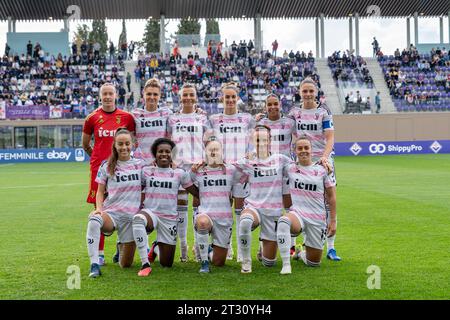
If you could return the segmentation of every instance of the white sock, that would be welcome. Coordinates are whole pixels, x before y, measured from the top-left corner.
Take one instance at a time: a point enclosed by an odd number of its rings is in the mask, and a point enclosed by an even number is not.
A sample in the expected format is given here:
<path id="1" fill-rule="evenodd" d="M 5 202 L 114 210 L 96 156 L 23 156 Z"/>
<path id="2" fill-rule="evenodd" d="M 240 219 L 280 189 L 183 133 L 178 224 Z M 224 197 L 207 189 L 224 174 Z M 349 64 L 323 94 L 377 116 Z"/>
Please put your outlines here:
<path id="1" fill-rule="evenodd" d="M 193 217 L 192 222 L 194 238 L 194 245 L 196 248 L 196 250 L 199 250 L 198 244 L 197 233 L 195 230 L 195 217 L 197 216 L 198 212 L 198 207 L 193 207 Z"/>
<path id="2" fill-rule="evenodd" d="M 104 250 L 100 250 L 98 251 L 99 255 L 103 255 L 104 257 Z"/>
<path id="3" fill-rule="evenodd" d="M 336 237 L 335 235 L 331 237 L 327 237 L 327 251 L 332 250 L 330 249 L 334 249 L 335 237 Z"/>
<path id="4" fill-rule="evenodd" d="M 291 247 L 295 247 L 296 245 L 296 237 L 291 237 Z"/>
<path id="5" fill-rule="evenodd" d="M 251 215 L 248 214 L 244 215 L 240 221 L 239 228 L 240 232 L 239 233 L 239 237 L 240 235 L 239 241 L 240 245 L 238 246 L 240 249 L 243 261 L 251 261 L 251 243 L 252 237 L 251 233 L 252 229 L 252 226 L 254 222 L 254 217 Z"/>
<path id="6" fill-rule="evenodd" d="M 147 248 L 148 246 L 148 236 L 146 231 L 146 227 L 147 223 L 146 218 L 140 215 L 133 216 L 133 222 L 132 226 L 133 234 L 136 245 L 141 261 L 142 265 L 149 264 Z"/>
<path id="7" fill-rule="evenodd" d="M 239 237 L 240 229 L 240 220 L 242 209 L 235 209 L 236 225 L 236 238 L 237 254 L 238 258 L 241 254 L 240 245 L 240 235 Z M 230 244 L 231 246 L 231 242 L 230 240 Z"/>
<path id="8" fill-rule="evenodd" d="M 301 252 L 300 250 L 299 257 L 302 261 L 303 261 L 305 265 L 309 265 L 308 264 L 306 257 L 306 252 L 307 251 L 303 250 Z"/>
<path id="9" fill-rule="evenodd" d="M 179 205 L 178 207 L 177 205 L 177 210 L 179 217 L 178 229 L 178 233 L 180 240 L 181 257 L 187 257 L 187 232 L 188 222 L 187 220 L 188 206 Z"/>
<path id="10" fill-rule="evenodd" d="M 89 217 L 86 237 L 88 253 L 90 260 L 91 265 L 94 263 L 99 264 L 99 252 L 98 245 L 99 245 L 101 229 L 103 225 L 103 220 L 101 215 L 93 215 Z"/>
<path id="11" fill-rule="evenodd" d="M 290 258 L 291 236 L 290 232 L 291 228 L 291 221 L 287 217 L 283 216 L 278 219 L 277 236 L 278 247 L 280 252 L 280 256 L 284 265 L 290 265 Z"/>
<path id="12" fill-rule="evenodd" d="M 209 231 L 207 230 L 197 230 L 197 234 L 198 246 L 200 252 L 200 256 L 202 261 L 207 261 L 208 259 L 208 249 L 209 243 L 208 245 L 209 235 Z"/>

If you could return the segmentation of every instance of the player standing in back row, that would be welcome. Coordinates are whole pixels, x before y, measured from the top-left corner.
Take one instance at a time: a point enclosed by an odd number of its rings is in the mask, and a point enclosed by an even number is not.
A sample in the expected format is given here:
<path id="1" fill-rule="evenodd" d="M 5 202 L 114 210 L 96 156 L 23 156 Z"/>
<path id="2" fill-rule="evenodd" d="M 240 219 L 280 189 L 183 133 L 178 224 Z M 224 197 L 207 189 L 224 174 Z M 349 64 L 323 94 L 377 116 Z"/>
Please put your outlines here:
<path id="1" fill-rule="evenodd" d="M 86 201 L 95 205 L 96 201 L 96 194 L 98 185 L 95 180 L 100 166 L 103 161 L 107 160 L 111 153 L 114 137 L 118 128 L 125 128 L 134 134 L 135 128 L 135 123 L 133 117 L 130 113 L 118 109 L 115 104 L 116 100 L 116 89 L 114 85 L 110 83 L 105 83 L 100 87 L 101 106 L 88 115 L 83 126 L 82 141 L 83 148 L 90 157 L 90 190 Z M 101 234 L 99 245 L 99 265 L 104 265 L 104 235 Z M 92 136 L 94 136 L 94 146 L 92 149 L 91 142 Z M 115 256 L 119 256 L 117 252 Z"/>
<path id="2" fill-rule="evenodd" d="M 226 164 L 235 164 L 240 160 L 245 158 L 246 154 L 250 151 L 250 140 L 252 131 L 255 126 L 255 121 L 249 113 L 242 113 L 238 112 L 237 106 L 239 90 L 235 83 L 231 82 L 223 85 L 222 89 L 224 109 L 223 114 L 215 114 L 210 116 L 210 123 L 215 135 L 223 147 L 223 159 Z M 233 192 L 236 220 L 237 259 L 238 263 L 242 261 L 242 257 L 240 253 L 239 242 L 239 229 L 240 217 L 244 204 L 244 198 L 248 196 L 248 192 L 249 188 L 248 184 L 243 184 L 239 183 L 233 188 Z M 232 247 L 230 243 L 229 253 L 231 258 Z"/>
<path id="3" fill-rule="evenodd" d="M 334 162 L 334 128 L 332 115 L 328 107 L 316 100 L 318 89 L 315 81 L 310 78 L 306 78 L 300 85 L 300 94 L 302 102 L 300 106 L 292 108 L 288 115 L 296 121 L 296 137 L 305 136 L 311 141 L 312 147 L 312 161 L 321 164 L 327 163 L 334 169 L 330 177 L 336 185 Z M 341 259 L 337 254 L 334 246 L 335 236 L 334 234 L 327 237 L 327 258 L 334 261 L 340 261 Z M 327 206 L 327 217 L 330 218 L 330 211 L 328 203 Z"/>

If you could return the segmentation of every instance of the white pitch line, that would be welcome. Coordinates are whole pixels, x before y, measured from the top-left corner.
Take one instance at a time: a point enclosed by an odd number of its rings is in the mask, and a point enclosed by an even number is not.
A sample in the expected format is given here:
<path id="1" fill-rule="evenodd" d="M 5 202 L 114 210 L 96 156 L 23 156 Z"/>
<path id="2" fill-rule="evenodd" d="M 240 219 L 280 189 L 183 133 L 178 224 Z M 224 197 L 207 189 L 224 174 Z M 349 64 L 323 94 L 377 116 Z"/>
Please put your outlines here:
<path id="1" fill-rule="evenodd" d="M 70 186 L 83 185 L 87 185 L 87 183 L 73 183 L 69 184 L 62 184 L 44 185 L 32 185 L 22 186 L 4 187 L 0 187 L 0 190 L 13 189 L 17 189 L 36 188 L 51 187 Z"/>
<path id="2" fill-rule="evenodd" d="M 16 164 L 13 163 L 8 163 L 10 164 L 0 164 L 0 167 L 12 166 Z"/>

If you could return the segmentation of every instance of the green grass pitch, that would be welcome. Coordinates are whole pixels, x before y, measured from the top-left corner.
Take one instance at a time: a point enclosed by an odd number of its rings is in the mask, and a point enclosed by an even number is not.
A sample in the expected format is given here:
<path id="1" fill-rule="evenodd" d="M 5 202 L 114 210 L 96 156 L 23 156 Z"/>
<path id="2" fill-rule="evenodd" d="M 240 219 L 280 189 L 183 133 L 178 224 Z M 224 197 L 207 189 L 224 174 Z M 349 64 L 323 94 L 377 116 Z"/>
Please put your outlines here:
<path id="1" fill-rule="evenodd" d="M 449 249 L 450 243 L 450 155 L 359 157 L 340 157 L 336 159 L 337 174 L 338 228 L 336 248 L 343 261 L 333 262 L 324 259 L 320 268 L 309 268 L 293 260 L 293 275 L 280 276 L 281 263 L 279 258 L 275 268 L 265 268 L 254 258 L 252 274 L 240 274 L 240 265 L 231 260 L 222 268 L 212 267 L 212 274 L 198 274 L 199 264 L 192 261 L 185 264 L 179 262 L 179 247 L 173 269 L 164 269 L 155 263 L 151 277 L 141 279 L 137 275 L 140 265 L 136 252 L 133 268 L 123 270 L 110 262 L 115 249 L 115 236 L 106 239 L 107 266 L 102 268 L 103 275 L 96 279 L 88 279 L 89 264 L 85 242 L 86 223 L 91 206 L 85 203 L 88 181 L 88 167 L 87 163 L 57 164 L 20 164 L 0 166 L 1 221 L 0 226 L 0 299 L 404 299 L 450 299 Z M 81 269 L 81 289 L 67 289 L 67 267 L 75 265 Z M 367 288 L 367 267 L 377 265 L 381 272 L 381 289 Z M 258 229 L 254 233 L 253 257 L 256 256 Z M 192 226 L 188 226 L 190 248 L 193 241 Z"/>

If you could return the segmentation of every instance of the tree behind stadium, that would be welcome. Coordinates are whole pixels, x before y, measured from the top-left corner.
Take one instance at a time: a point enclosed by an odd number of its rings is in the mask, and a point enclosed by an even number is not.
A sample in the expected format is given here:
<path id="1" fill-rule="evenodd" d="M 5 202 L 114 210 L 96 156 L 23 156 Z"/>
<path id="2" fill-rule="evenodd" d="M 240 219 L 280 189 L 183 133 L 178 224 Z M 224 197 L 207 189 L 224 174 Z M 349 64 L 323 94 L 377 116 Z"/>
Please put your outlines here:
<path id="1" fill-rule="evenodd" d="M 93 45 L 97 42 L 101 45 L 100 54 L 106 54 L 106 53 L 108 46 L 108 38 L 107 29 L 106 25 L 105 20 L 93 20 L 92 23 L 92 30 L 89 35 L 89 41 L 92 41 Z"/>
<path id="2" fill-rule="evenodd" d="M 124 19 L 122 22 L 122 31 L 119 37 L 118 49 L 119 48 L 123 43 L 127 43 L 127 37 L 126 24 Z"/>
<path id="3" fill-rule="evenodd" d="M 146 53 L 156 53 L 160 51 L 160 41 L 159 37 L 160 27 L 160 20 L 156 19 L 148 19 L 145 28 L 145 30 L 142 41 L 144 45 Z"/>
<path id="4" fill-rule="evenodd" d="M 191 46 L 192 42 L 195 39 L 199 44 L 200 40 L 200 35 L 201 25 L 198 19 L 181 19 L 178 25 L 178 31 L 177 29 L 176 35 L 191 35 L 194 37 L 190 38 L 178 38 L 178 40 L 180 47 L 184 47 Z"/>

